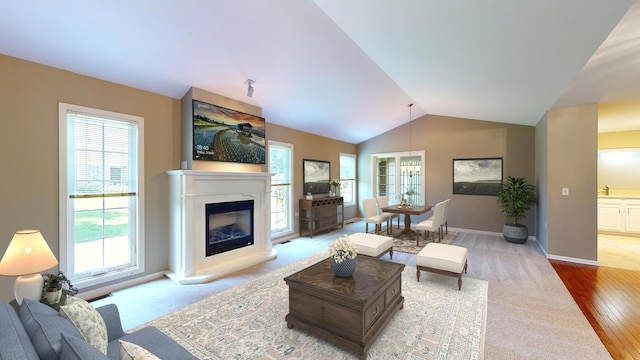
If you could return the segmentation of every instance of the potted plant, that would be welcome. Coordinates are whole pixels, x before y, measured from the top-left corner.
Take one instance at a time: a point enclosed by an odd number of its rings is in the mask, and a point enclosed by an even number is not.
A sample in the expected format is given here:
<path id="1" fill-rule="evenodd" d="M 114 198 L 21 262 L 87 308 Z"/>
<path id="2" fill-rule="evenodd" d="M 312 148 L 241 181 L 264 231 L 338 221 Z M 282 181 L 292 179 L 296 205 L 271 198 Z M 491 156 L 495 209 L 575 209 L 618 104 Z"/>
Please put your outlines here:
<path id="1" fill-rule="evenodd" d="M 526 217 L 525 212 L 536 204 L 536 195 L 535 186 L 527 183 L 526 178 L 508 176 L 507 180 L 502 186 L 497 194 L 498 198 L 497 200 L 503 213 L 508 217 L 513 219 L 513 222 L 505 224 L 503 228 L 503 235 L 506 240 L 513 243 L 517 243 L 521 244 L 527 241 L 528 237 L 528 230 L 525 224 L 518 224 L 518 220 Z"/>
<path id="2" fill-rule="evenodd" d="M 59 302 L 61 298 L 63 289 L 67 291 L 70 295 L 75 295 L 78 291 L 78 289 L 74 287 L 70 281 L 62 271 L 57 272 L 59 273 L 48 273 L 42 274 L 44 279 L 43 286 L 43 298 L 47 298 L 48 304 L 55 304 Z"/>

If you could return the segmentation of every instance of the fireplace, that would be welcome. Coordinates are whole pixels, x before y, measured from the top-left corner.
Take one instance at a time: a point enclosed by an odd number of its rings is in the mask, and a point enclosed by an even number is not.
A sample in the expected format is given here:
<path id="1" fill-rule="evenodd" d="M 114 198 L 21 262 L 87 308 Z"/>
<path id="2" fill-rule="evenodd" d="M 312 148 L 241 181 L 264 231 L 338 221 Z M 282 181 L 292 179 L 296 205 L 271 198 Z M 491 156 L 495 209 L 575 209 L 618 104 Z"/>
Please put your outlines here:
<path id="1" fill-rule="evenodd" d="M 254 213 L 254 201 L 245 201 L 225 202 L 206 204 L 206 225 L 205 227 L 206 233 L 205 239 L 206 257 L 240 248 L 254 244 L 253 231 Z"/>
<path id="2" fill-rule="evenodd" d="M 181 284 L 205 283 L 252 266 L 276 258 L 277 252 L 272 247 L 270 235 L 270 205 L 271 173 L 250 173 L 185 170 L 173 170 L 167 172 L 169 179 L 170 220 L 169 225 L 169 270 L 165 274 L 173 280 Z"/>

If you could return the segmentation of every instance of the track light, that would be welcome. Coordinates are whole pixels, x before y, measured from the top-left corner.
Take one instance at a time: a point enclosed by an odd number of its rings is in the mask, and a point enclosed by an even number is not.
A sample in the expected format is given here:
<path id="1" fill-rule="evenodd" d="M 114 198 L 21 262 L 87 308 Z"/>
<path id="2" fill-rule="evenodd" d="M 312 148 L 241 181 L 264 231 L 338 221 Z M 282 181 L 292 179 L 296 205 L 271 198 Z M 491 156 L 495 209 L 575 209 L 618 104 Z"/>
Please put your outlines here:
<path id="1" fill-rule="evenodd" d="M 247 92 L 247 96 L 250 97 L 254 96 L 253 95 L 254 88 L 253 88 L 252 84 L 256 81 L 249 79 L 244 83 L 248 84 Z"/>

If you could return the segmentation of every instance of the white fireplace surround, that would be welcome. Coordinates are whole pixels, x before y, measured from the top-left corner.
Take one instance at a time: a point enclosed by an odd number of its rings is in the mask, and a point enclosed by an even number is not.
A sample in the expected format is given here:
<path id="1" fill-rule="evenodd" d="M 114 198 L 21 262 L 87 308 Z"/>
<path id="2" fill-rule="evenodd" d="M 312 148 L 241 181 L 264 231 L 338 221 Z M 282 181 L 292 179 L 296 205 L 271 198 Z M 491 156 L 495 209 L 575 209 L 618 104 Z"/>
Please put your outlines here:
<path id="1" fill-rule="evenodd" d="M 277 252 L 272 247 L 270 233 L 270 205 L 271 173 L 248 173 L 181 170 L 167 171 L 169 177 L 170 203 L 170 269 L 167 273 L 168 277 L 181 284 L 205 283 L 243 269 L 276 258 Z M 205 240 L 207 236 L 205 216 L 207 204 L 223 202 L 239 201 L 254 200 L 254 244 L 249 246 L 206 257 Z"/>

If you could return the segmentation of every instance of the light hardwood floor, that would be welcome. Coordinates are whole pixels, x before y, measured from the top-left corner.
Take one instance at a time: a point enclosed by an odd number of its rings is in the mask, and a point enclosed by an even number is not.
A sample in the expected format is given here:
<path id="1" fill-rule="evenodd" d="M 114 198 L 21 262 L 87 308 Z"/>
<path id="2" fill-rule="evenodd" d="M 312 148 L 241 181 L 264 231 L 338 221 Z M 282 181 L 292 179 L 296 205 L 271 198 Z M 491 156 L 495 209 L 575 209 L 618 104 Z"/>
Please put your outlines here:
<path id="1" fill-rule="evenodd" d="M 624 236 L 598 233 L 598 262 L 600 266 L 604 266 L 631 270 L 640 271 L 640 237 L 636 236 Z"/>

